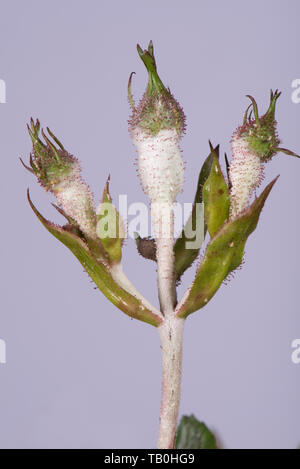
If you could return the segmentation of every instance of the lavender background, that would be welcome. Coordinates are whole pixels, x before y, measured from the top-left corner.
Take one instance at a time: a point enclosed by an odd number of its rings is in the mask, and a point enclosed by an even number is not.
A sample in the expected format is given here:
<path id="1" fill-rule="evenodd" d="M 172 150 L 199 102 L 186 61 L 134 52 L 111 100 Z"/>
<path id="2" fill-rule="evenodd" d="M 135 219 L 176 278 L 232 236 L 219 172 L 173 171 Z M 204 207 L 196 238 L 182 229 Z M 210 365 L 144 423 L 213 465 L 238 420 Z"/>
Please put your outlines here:
<path id="1" fill-rule="evenodd" d="M 99 201 L 107 174 L 111 174 L 111 195 L 128 194 L 128 202 L 146 201 L 134 170 L 135 150 L 128 136 L 127 123 L 129 112 L 126 90 L 129 73 L 135 71 L 133 90 L 137 99 L 146 87 L 146 71 L 136 52 L 137 41 L 145 48 L 153 38 L 160 76 L 183 106 L 187 117 L 187 134 L 181 142 L 187 164 L 185 190 L 179 201 L 192 202 L 199 169 L 208 151 L 208 138 L 230 154 L 230 138 L 248 104 L 245 94 L 254 94 L 262 112 L 267 107 L 270 87 L 278 88 L 284 92 L 278 103 L 279 134 L 285 146 L 300 152 L 299 128 L 300 106 L 291 102 L 291 80 L 300 77 L 299 58 L 299 26 L 300 4 L 298 0 L 204 1 L 149 0 L 107 1 L 12 1 L 0 1 L 0 76 L 7 84 L 7 104 L 0 104 L 1 204 L 1 294 L 0 337 L 7 342 L 7 365 L 0 365 L 0 448 L 150 448 L 156 445 L 160 394 L 160 351 L 157 331 L 148 325 L 132 320 L 120 312 L 95 290 L 73 255 L 40 225 L 26 202 L 26 187 L 30 187 L 32 198 L 44 215 L 58 222 L 63 221 L 51 206 L 49 198 L 18 162 L 19 154 L 27 161 L 31 147 L 25 126 L 31 116 L 37 117 L 54 131 L 68 149 L 81 159 L 84 175 Z M 245 266 L 227 286 L 223 286 L 207 307 L 191 316 L 186 323 L 181 413 L 193 413 L 215 430 L 225 448 L 295 448 L 300 442 L 300 366 L 291 362 L 291 341 L 300 337 L 299 274 L 299 190 L 300 161 L 281 154 L 267 166 L 266 182 L 280 173 L 280 178 L 267 203 L 257 230 L 248 241 Z M 157 304 L 155 265 L 138 257 L 133 240 L 128 240 L 124 252 L 126 273 L 149 299 Z M 180 297 L 193 277 L 192 268 L 180 288 Z"/>

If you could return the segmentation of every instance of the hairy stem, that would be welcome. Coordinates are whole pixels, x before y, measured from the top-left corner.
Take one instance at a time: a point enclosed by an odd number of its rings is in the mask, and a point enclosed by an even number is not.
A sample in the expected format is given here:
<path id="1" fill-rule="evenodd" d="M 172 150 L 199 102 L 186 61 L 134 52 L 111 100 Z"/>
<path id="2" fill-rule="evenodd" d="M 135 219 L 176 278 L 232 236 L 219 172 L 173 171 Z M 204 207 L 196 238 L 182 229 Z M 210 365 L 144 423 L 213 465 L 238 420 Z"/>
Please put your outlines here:
<path id="1" fill-rule="evenodd" d="M 158 288 L 161 311 L 164 316 L 164 320 L 159 329 L 161 339 L 162 359 L 162 389 L 158 446 L 159 449 L 166 449 L 174 447 L 175 442 L 180 396 L 182 357 L 182 345 L 183 327 L 184 321 L 175 316 L 174 311 L 176 304 L 175 262 L 173 246 L 174 242 L 174 220 L 173 203 L 169 202 L 152 204 L 151 208 L 155 232 L 158 281 Z"/>
<path id="2" fill-rule="evenodd" d="M 158 291 L 161 310 L 165 317 L 173 313 L 176 303 L 176 293 L 175 270 L 174 266 L 175 262 L 173 245 L 174 243 L 174 221 L 173 204 L 168 202 L 169 203 L 156 203 L 152 204 L 151 208 L 154 225 L 156 245 L 157 273 L 158 273 Z"/>
<path id="3" fill-rule="evenodd" d="M 144 304 L 148 308 L 159 317 L 162 317 L 162 313 L 153 306 L 136 288 L 131 282 L 126 275 L 123 270 L 122 263 L 115 263 L 110 267 L 110 271 L 113 278 L 119 286 L 134 296 Z"/>
<path id="4" fill-rule="evenodd" d="M 182 366 L 182 344 L 184 325 L 184 320 L 176 317 L 172 314 L 165 318 L 163 324 L 158 327 L 161 339 L 162 359 L 162 388 L 159 431 L 158 445 L 158 449 L 170 449 L 174 448 L 176 433 L 178 414 L 180 399 L 181 376 Z"/>

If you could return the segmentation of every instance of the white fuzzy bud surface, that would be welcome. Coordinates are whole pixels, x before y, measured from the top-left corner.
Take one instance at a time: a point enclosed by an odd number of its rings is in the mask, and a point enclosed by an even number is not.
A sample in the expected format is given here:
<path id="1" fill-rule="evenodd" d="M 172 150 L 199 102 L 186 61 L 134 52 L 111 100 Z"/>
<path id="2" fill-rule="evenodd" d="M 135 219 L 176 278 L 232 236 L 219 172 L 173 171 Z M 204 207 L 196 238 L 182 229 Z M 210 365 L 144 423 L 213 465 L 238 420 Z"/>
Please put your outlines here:
<path id="1" fill-rule="evenodd" d="M 154 225 L 156 244 L 156 252 L 158 271 L 158 282 L 159 296 L 162 312 L 165 314 L 171 314 L 174 309 L 176 298 L 173 243 L 174 223 L 173 205 L 179 192 L 182 190 L 184 178 L 184 165 L 181 156 L 179 145 L 179 137 L 175 129 L 163 129 L 154 136 L 147 134 L 138 128 L 134 131 L 133 140 L 139 156 L 138 161 L 138 167 L 140 180 L 145 193 L 149 196 L 151 203 L 151 212 Z"/>
<path id="2" fill-rule="evenodd" d="M 144 191 L 149 197 L 152 202 L 175 202 L 178 193 L 182 190 L 184 178 L 184 167 L 179 146 L 179 137 L 175 129 L 164 129 L 154 136 L 149 135 L 137 128 L 134 133 L 133 140 L 139 156 L 138 161 L 138 167 L 140 180 Z"/>
<path id="3" fill-rule="evenodd" d="M 240 214 L 248 206 L 251 197 L 254 191 L 260 184 L 263 178 L 263 172 L 264 166 L 259 157 L 254 152 L 249 149 L 249 145 L 246 139 L 235 135 L 232 140 L 232 153 L 233 157 L 230 166 L 230 180 L 232 185 L 230 193 L 231 199 L 231 218 L 233 218 Z"/>
<path id="4" fill-rule="evenodd" d="M 94 202 L 92 193 L 88 186 L 81 178 L 77 169 L 74 167 L 74 171 L 69 174 L 67 178 L 63 179 L 59 184 L 55 185 L 52 189 L 56 196 L 58 202 L 61 207 L 66 213 L 68 215 L 76 221 L 83 233 L 93 238 L 96 236 L 94 210 Z"/>

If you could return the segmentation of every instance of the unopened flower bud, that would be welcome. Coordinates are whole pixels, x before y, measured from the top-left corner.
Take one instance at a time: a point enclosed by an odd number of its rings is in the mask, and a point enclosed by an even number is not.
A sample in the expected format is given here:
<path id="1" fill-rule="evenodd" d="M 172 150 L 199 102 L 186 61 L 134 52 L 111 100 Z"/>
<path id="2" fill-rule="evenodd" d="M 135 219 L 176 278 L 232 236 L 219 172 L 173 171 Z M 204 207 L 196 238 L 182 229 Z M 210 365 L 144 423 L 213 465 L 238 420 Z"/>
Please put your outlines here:
<path id="1" fill-rule="evenodd" d="M 27 169 L 36 175 L 41 185 L 48 191 L 52 192 L 56 197 L 59 205 L 69 217 L 73 219 L 84 234 L 92 238 L 96 238 L 96 217 L 95 217 L 93 196 L 89 188 L 83 180 L 81 176 L 81 169 L 78 160 L 67 152 L 59 141 L 47 127 L 49 137 L 41 130 L 44 142 L 39 138 L 40 124 L 38 119 L 35 124 L 31 118 L 31 124 L 28 129 L 33 145 L 33 151 L 30 157 L 30 167 L 23 164 Z"/>
<path id="2" fill-rule="evenodd" d="M 152 40 L 147 50 L 143 50 L 137 45 L 138 52 L 148 71 L 149 75 L 148 85 L 143 97 L 136 109 L 131 94 L 131 74 L 128 87 L 129 100 L 133 112 L 129 122 L 131 136 L 139 154 L 138 163 L 139 174 L 142 186 L 145 192 L 150 198 L 151 202 L 174 202 L 178 193 L 182 190 L 184 175 L 184 168 L 179 146 L 179 141 L 185 129 L 185 117 L 182 109 L 169 90 L 165 88 L 158 75 L 153 50 Z"/>
<path id="3" fill-rule="evenodd" d="M 260 184 L 264 176 L 264 164 L 267 162 L 280 151 L 290 155 L 299 156 L 287 149 L 279 148 L 280 141 L 277 134 L 276 127 L 275 112 L 276 102 L 281 93 L 276 90 L 274 94 L 271 90 L 269 109 L 263 116 L 259 117 L 257 104 L 254 98 L 248 95 L 251 102 L 244 115 L 243 125 L 239 127 L 234 133 L 231 141 L 232 147 L 232 160 L 229 168 L 229 172 L 231 187 L 231 218 L 233 218 L 243 211 L 248 205 L 251 197 L 254 191 Z M 248 111 L 252 106 L 252 110 L 248 117 Z M 254 118 L 251 117 L 253 111 Z"/>

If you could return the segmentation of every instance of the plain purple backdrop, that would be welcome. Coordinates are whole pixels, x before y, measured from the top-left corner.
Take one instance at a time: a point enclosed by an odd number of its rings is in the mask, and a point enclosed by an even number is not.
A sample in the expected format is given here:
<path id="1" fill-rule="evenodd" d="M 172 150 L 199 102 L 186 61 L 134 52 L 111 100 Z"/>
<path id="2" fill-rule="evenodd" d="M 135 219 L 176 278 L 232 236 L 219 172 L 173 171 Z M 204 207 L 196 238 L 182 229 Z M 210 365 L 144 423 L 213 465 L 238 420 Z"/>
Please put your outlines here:
<path id="1" fill-rule="evenodd" d="M 7 363 L 0 366 L 0 447 L 6 448 L 152 448 L 156 446 L 160 396 L 160 355 L 159 338 L 155 328 L 126 317 L 95 290 L 75 257 L 43 228 L 26 202 L 26 187 L 30 187 L 32 199 L 45 216 L 57 222 L 63 221 L 51 206 L 51 201 L 31 175 L 20 166 L 18 155 L 27 161 L 31 146 L 25 126 L 31 116 L 37 117 L 61 139 L 68 150 L 80 158 L 84 175 L 99 201 L 107 175 L 111 173 L 111 192 L 116 201 L 118 194 L 128 194 L 128 202 L 147 201 L 134 171 L 135 150 L 128 136 L 127 121 L 129 114 L 126 91 L 129 74 L 134 70 L 133 93 L 139 99 L 146 86 L 147 74 L 135 48 L 138 41 L 143 48 L 153 39 L 160 76 L 182 105 L 187 116 L 187 132 L 182 142 L 183 156 L 186 162 L 186 180 L 181 202 L 192 202 L 200 166 L 208 152 L 208 138 L 230 154 L 230 139 L 248 103 L 246 93 L 255 96 L 262 112 L 267 109 L 270 87 L 283 91 L 278 103 L 279 134 L 284 146 L 299 152 L 300 105 L 291 101 L 291 81 L 300 77 L 299 56 L 299 27 L 300 5 L 299 0 L 153 1 L 20 1 L 0 1 L 0 78 L 6 80 L 7 104 L 0 104 L 1 205 L 1 294 L 0 337 L 7 343 Z M 300 366 L 291 362 L 291 341 L 300 337 L 299 240 L 300 160 L 280 154 L 266 167 L 266 182 L 281 175 L 266 204 L 257 229 L 247 243 L 245 264 L 228 285 L 222 287 L 206 308 L 188 317 L 185 332 L 181 414 L 193 413 L 215 430 L 224 448 L 295 448 L 300 442 Z M 139 258 L 133 240 L 128 240 L 124 250 L 125 272 L 147 297 L 157 304 L 155 264 Z M 195 266 L 187 274 L 180 289 L 180 297 L 193 278 Z"/>

